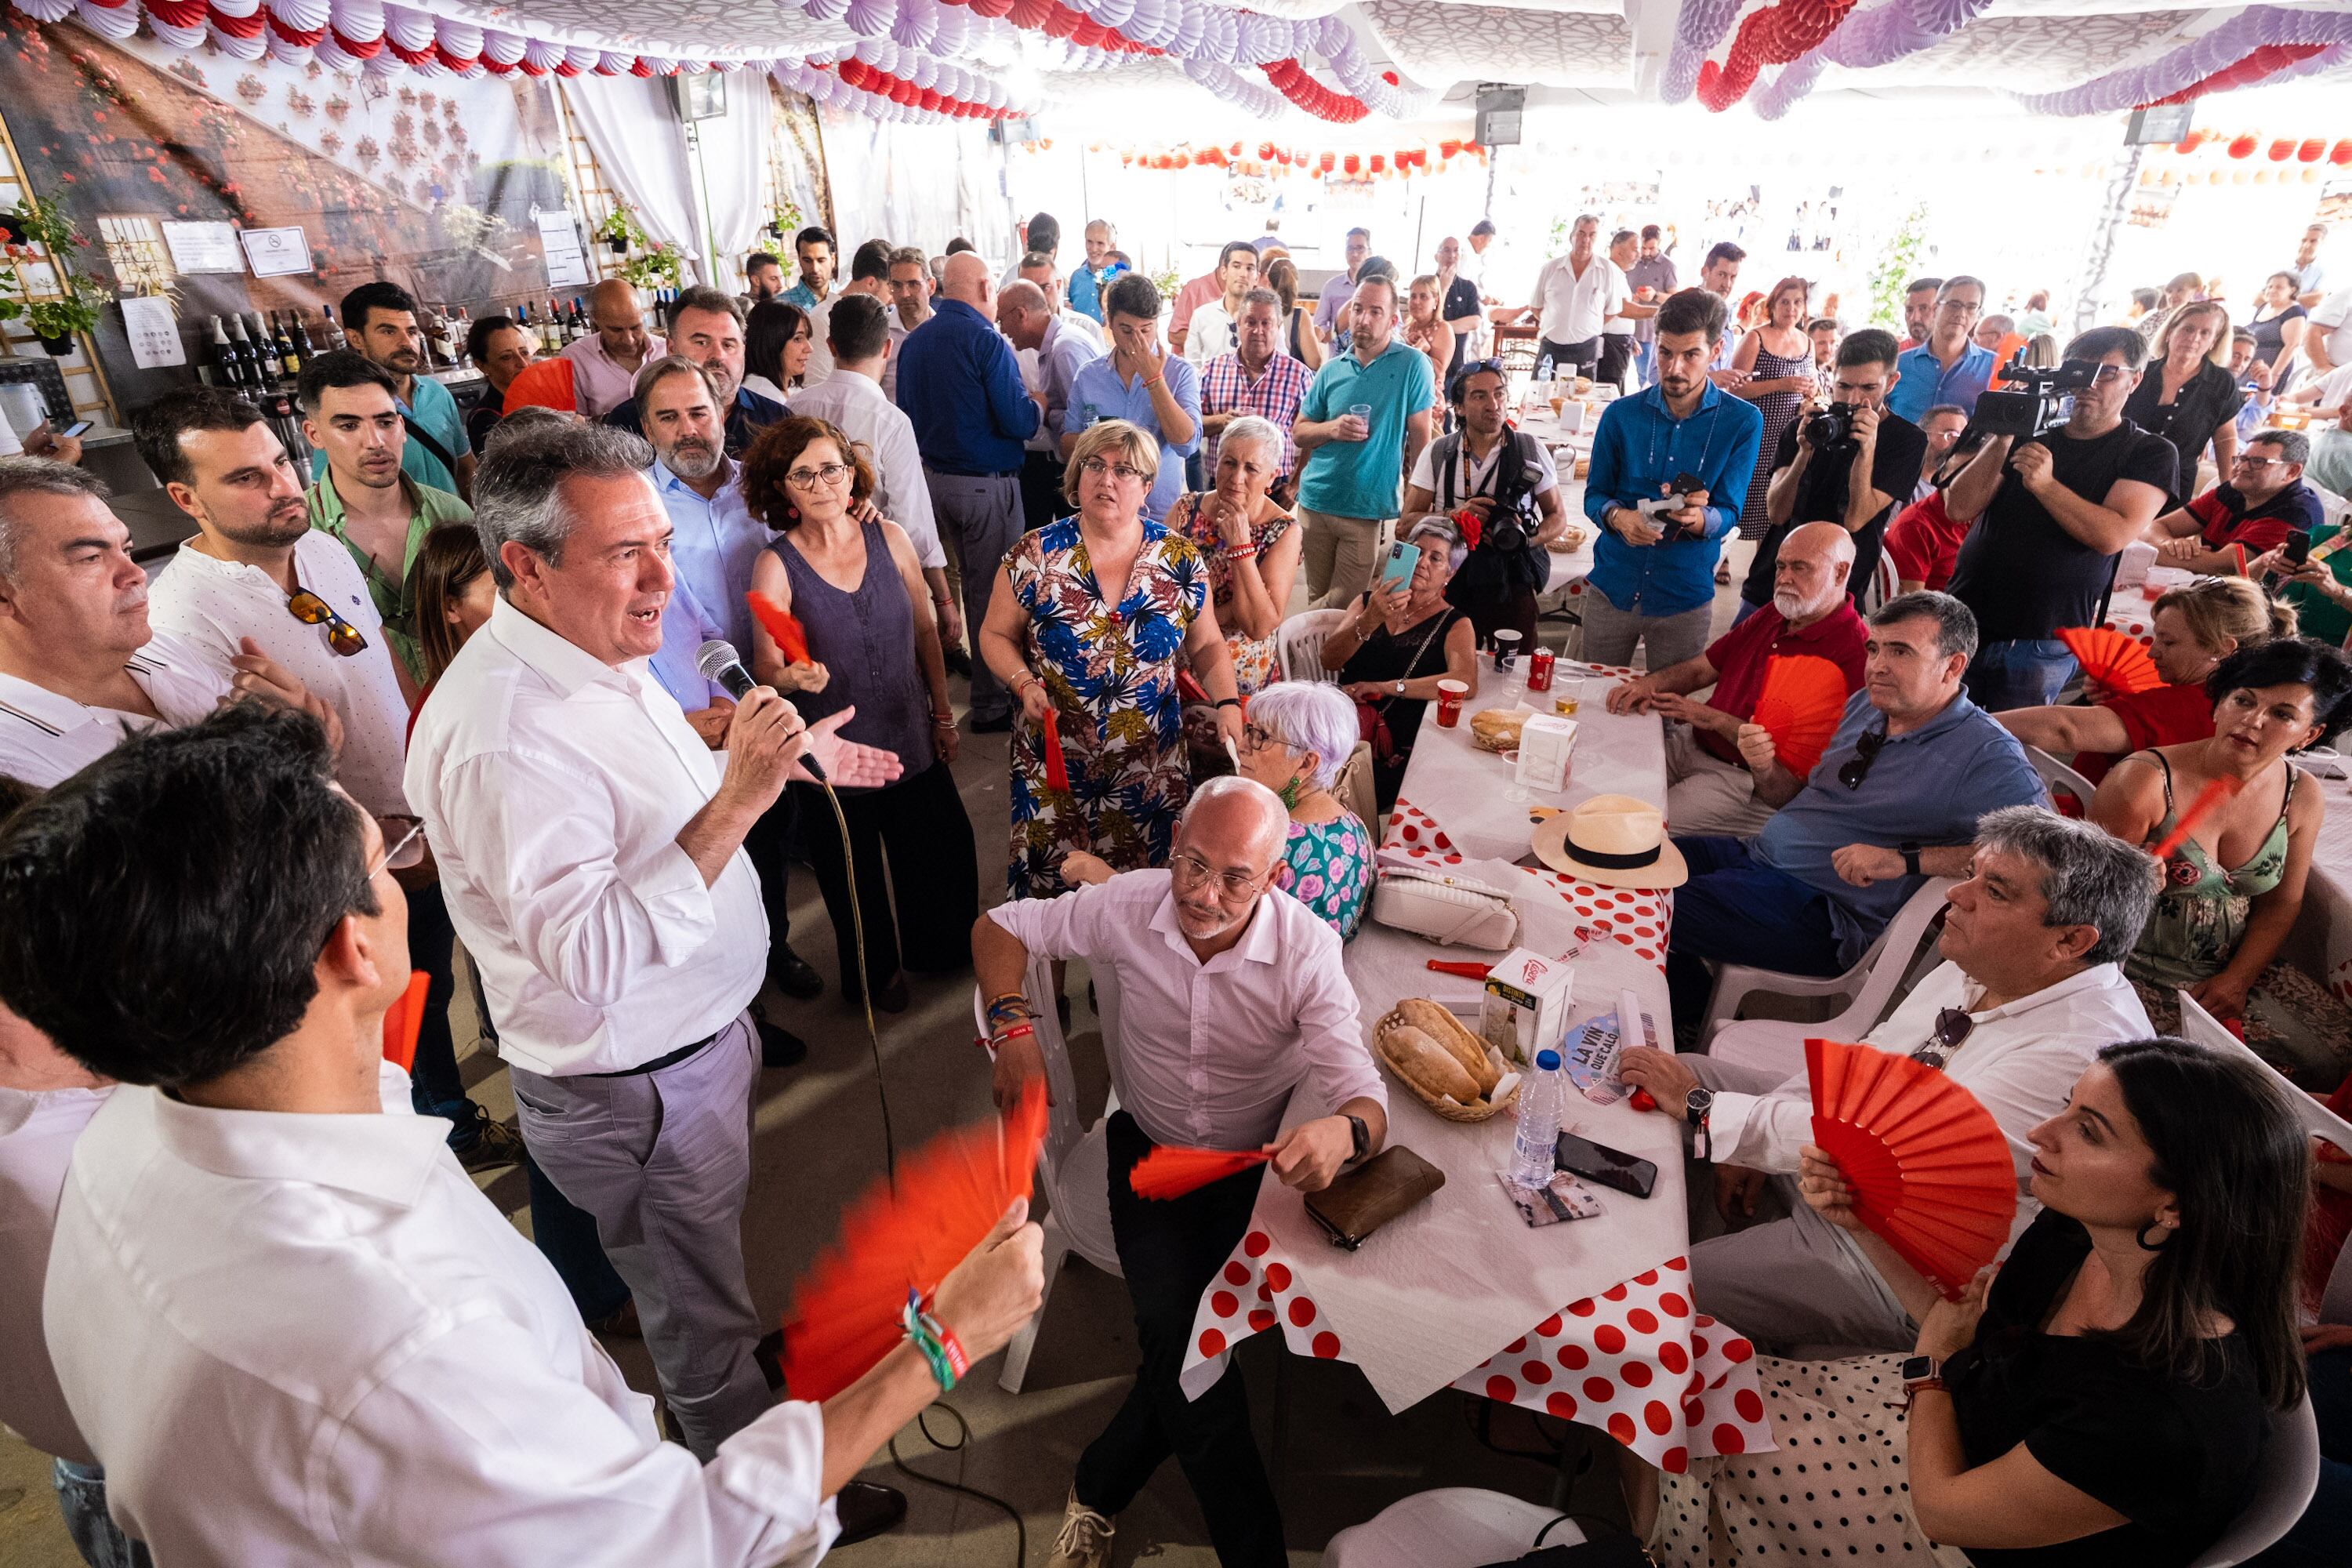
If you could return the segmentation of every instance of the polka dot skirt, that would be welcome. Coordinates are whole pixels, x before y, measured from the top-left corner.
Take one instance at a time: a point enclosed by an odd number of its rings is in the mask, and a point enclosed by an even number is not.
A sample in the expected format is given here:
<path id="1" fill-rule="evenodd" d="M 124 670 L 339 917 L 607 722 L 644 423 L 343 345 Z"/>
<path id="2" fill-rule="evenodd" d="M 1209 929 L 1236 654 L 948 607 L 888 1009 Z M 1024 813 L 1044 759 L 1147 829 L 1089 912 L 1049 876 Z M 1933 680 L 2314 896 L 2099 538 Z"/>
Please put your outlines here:
<path id="1" fill-rule="evenodd" d="M 1911 1515 L 1905 1466 L 1906 1438 L 1899 1354 L 1829 1362 L 1798 1362 L 1759 1357 L 1755 1364 L 1779 1452 L 1693 1461 L 1687 1475 L 1663 1475 L 1659 1513 L 1649 1548 L 1661 1568 L 1702 1568 L 1746 1562 L 1863 1561 L 1965 1568 L 1965 1555 L 1927 1542 Z"/>

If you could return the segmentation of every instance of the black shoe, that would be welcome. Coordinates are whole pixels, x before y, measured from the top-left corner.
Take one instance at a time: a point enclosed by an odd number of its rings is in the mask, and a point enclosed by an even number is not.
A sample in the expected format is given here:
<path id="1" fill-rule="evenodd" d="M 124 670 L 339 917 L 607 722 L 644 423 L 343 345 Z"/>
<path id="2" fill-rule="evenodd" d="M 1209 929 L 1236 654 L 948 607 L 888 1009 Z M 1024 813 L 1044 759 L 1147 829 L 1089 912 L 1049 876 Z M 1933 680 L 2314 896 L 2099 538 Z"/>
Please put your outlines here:
<path id="1" fill-rule="evenodd" d="M 883 1012 L 895 1015 L 904 1013 L 910 1005 L 910 996 L 903 973 L 893 976 L 874 992 L 874 1005 Z"/>
<path id="2" fill-rule="evenodd" d="M 785 943 L 773 944 L 769 956 L 768 973 L 772 982 L 788 996 L 797 1000 L 810 1000 L 824 991 L 824 981 L 819 973 Z"/>
<path id="3" fill-rule="evenodd" d="M 840 1532 L 833 1544 L 836 1548 L 851 1545 L 886 1532 L 902 1522 L 908 1508 L 904 1494 L 892 1488 L 873 1483 L 852 1480 L 842 1487 L 835 1499 Z"/>
<path id="4" fill-rule="evenodd" d="M 1006 713 L 991 718 L 971 718 L 969 722 L 969 729 L 975 734 L 1005 733 L 1010 731 L 1013 722 L 1009 710 Z"/>
<path id="5" fill-rule="evenodd" d="M 807 1049 L 805 1043 L 796 1035 L 755 1015 L 754 1023 L 761 1043 L 763 1068 L 781 1068 L 796 1066 L 805 1059 Z"/>
<path id="6" fill-rule="evenodd" d="M 960 643 L 943 647 L 943 660 L 946 670 L 950 673 L 970 677 L 971 673 L 971 663 L 970 656 Z"/>

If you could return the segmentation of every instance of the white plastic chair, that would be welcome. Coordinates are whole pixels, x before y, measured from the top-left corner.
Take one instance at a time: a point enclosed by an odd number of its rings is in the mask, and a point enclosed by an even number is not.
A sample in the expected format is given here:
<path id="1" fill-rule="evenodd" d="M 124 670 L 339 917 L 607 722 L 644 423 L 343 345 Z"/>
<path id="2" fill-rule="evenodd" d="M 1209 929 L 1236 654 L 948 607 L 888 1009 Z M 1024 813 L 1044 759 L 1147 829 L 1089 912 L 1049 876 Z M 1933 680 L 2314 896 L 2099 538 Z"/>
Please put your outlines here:
<path id="1" fill-rule="evenodd" d="M 2320 1322 L 2352 1326 L 2352 1244 L 2340 1248 L 2323 1296 L 2318 1315 Z"/>
<path id="2" fill-rule="evenodd" d="M 1115 1092 L 1107 1100 L 1103 1120 L 1089 1125 L 1080 1123 L 1075 1079 L 1055 1007 L 1048 1002 L 1032 1023 L 1044 1063 L 1051 1106 L 1036 1184 L 1046 1209 L 1041 1223 L 1044 1244 L 1044 1291 L 1037 1310 L 1010 1342 L 998 1382 L 1008 1394 L 1020 1392 L 1057 1275 L 1072 1252 L 1115 1278 L 1122 1276 L 1109 1219 L 1105 1121 L 1118 1107 Z M 1034 1000 L 1055 996 L 1051 961 L 1032 956 L 1027 992 Z M 983 1040 L 988 1034 L 984 999 L 974 990 L 975 1020 Z"/>
<path id="3" fill-rule="evenodd" d="M 2352 1126 L 2270 1065 L 2210 1015 L 2185 991 L 2177 992 L 2180 1005 L 2180 1037 L 2189 1042 L 2241 1056 L 2260 1065 L 2286 1096 L 2300 1125 L 2311 1135 L 2324 1138 L 2347 1152 L 2352 1152 Z"/>
<path id="4" fill-rule="evenodd" d="M 1803 1040 L 1815 1036 L 1856 1041 L 1880 1020 L 1895 993 L 1912 970 L 1920 947 L 1943 908 L 1954 878 L 1929 877 L 1853 968 L 1834 979 L 1801 976 L 1727 963 L 1719 967 L 1701 1029 L 1702 1050 L 1719 1060 L 1794 1073 L 1801 1068 Z M 1762 1019 L 1734 1022 L 1738 1008 L 1749 995 L 1759 993 L 1801 997 L 1847 998 L 1848 1005 L 1832 1019 L 1821 1023 L 1793 1023 Z"/>
<path id="5" fill-rule="evenodd" d="M 1277 656 L 1283 679 L 1336 682 L 1336 673 L 1324 669 L 1320 658 L 1320 647 L 1330 631 L 1348 618 L 1349 611 L 1339 608 L 1306 610 L 1283 621 L 1276 628 Z"/>
<path id="6" fill-rule="evenodd" d="M 1482 1564 L 1513 1562 L 1530 1552 L 1539 1533 L 1546 1546 L 1573 1546 L 1585 1541 L 1580 1530 L 1557 1510 L 1503 1494 L 1473 1488 L 1442 1488 L 1410 1496 L 1391 1505 L 1369 1521 L 1339 1531 L 1329 1540 L 1322 1557 L 1323 1568 L 1478 1568 Z"/>
<path id="7" fill-rule="evenodd" d="M 2096 786 L 2078 772 L 2041 748 L 2027 744 L 2023 749 L 2030 763 L 2053 797 L 2061 792 L 2073 795 L 2082 805 L 2086 815 Z"/>
<path id="8" fill-rule="evenodd" d="M 1381 818 L 1377 805 L 1372 749 L 1370 742 L 1359 740 L 1336 781 L 1333 793 L 1340 804 L 1355 814 L 1377 839 L 1381 831 Z"/>
<path id="9" fill-rule="evenodd" d="M 2313 1407 L 2307 1394 L 2294 1410 L 2273 1415 L 2256 1467 L 2257 1494 L 2250 1507 L 2236 1519 L 2216 1544 L 2192 1562 L 2189 1568 L 2230 1568 L 2255 1557 L 2284 1537 L 2300 1521 L 2315 1493 L 2320 1469 L 2319 1436 Z"/>

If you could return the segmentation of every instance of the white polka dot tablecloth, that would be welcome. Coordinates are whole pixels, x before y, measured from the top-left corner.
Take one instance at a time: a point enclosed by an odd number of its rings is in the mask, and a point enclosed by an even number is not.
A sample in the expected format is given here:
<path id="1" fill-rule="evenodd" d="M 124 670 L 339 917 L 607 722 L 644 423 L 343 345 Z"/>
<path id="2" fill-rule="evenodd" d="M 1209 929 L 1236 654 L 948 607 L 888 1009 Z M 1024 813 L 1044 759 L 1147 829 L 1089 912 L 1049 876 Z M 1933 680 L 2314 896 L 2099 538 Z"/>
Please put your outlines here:
<path id="1" fill-rule="evenodd" d="M 2156 600 L 2166 592 L 2192 579 L 2192 574 L 2179 568 L 2152 565 L 2144 583 L 2128 587 L 2117 586 L 2112 593 L 2105 625 L 2132 637 L 2143 647 L 2152 647 L 2152 618 Z"/>

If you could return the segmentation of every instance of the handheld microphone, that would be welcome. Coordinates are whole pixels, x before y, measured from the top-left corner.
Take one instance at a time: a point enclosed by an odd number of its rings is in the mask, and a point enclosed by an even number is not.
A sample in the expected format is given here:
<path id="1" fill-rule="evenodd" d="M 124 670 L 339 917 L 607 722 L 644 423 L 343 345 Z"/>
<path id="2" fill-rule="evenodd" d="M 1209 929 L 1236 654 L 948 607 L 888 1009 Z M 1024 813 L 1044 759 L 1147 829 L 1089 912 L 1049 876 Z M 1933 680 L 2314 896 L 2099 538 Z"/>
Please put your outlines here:
<path id="1" fill-rule="evenodd" d="M 758 685 L 742 662 L 736 649 L 727 641 L 713 638 L 703 643 L 698 650 L 697 668 L 706 679 L 718 684 L 738 702 L 744 700 Z M 824 768 L 812 752 L 804 752 L 799 760 L 801 765 L 817 783 L 827 783 Z"/>

